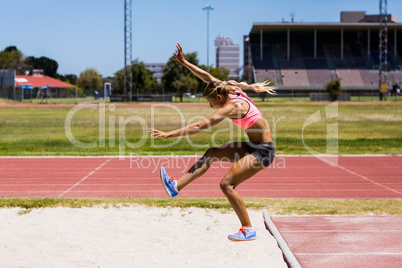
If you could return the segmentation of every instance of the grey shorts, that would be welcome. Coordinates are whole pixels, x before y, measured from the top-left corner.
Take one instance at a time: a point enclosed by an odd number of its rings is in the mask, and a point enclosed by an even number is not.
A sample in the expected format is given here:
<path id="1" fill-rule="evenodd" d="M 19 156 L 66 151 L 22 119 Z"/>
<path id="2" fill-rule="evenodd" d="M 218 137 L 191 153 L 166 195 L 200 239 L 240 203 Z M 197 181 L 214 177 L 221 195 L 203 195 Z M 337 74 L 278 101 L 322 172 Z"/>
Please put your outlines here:
<path id="1" fill-rule="evenodd" d="M 275 157 L 275 150 L 274 143 L 270 142 L 263 142 L 257 143 L 247 142 L 249 149 L 250 154 L 252 155 L 258 160 L 266 167 L 268 167 L 273 161 Z"/>

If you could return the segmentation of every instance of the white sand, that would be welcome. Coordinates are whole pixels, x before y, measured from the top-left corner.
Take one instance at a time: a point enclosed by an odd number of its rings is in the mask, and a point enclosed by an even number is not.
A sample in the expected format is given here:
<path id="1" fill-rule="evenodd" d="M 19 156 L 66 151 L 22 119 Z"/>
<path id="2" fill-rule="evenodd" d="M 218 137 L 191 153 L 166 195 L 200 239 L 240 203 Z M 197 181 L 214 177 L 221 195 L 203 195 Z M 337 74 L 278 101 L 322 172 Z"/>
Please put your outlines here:
<path id="1" fill-rule="evenodd" d="M 18 215 L 20 208 L 0 209 L 0 267 L 159 267 L 280 267 L 286 267 L 276 241 L 265 228 L 261 211 L 249 211 L 252 222 L 259 238 L 249 242 L 233 242 L 227 239 L 227 235 L 238 231 L 240 225 L 235 213 L 223 213 L 212 210 L 197 209 L 129 207 L 131 208 L 83 208 L 79 209 L 63 208 L 50 208 L 34 210 L 28 214 Z"/>

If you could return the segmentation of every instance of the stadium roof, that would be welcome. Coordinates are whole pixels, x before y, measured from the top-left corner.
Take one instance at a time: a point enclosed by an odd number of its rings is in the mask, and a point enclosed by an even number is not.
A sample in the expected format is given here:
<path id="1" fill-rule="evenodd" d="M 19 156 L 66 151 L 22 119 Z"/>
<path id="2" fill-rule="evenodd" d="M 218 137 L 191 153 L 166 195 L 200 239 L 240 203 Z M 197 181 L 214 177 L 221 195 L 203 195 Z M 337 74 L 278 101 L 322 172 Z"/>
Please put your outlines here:
<path id="1" fill-rule="evenodd" d="M 308 29 L 326 30 L 351 29 L 356 30 L 379 29 L 379 24 L 377 23 L 316 23 L 295 23 L 289 22 L 287 23 L 253 23 L 253 26 L 249 34 L 260 34 L 261 30 L 265 32 L 271 32 L 282 31 L 287 29 L 300 30 L 310 30 Z M 402 29 L 402 23 L 388 23 L 387 25 L 388 29 Z"/>
<path id="2" fill-rule="evenodd" d="M 41 87 L 48 86 L 54 88 L 75 88 L 75 86 L 70 84 L 53 78 L 48 76 L 32 76 L 16 75 L 15 78 L 15 86 L 31 86 L 35 88 L 39 88 Z"/>

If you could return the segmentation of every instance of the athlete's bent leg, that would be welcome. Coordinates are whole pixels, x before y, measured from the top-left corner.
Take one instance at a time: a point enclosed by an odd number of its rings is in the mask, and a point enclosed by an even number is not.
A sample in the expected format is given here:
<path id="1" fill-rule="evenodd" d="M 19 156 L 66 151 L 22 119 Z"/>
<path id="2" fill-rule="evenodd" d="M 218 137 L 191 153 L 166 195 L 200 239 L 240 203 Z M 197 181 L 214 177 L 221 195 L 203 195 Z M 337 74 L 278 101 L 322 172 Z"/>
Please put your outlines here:
<path id="1" fill-rule="evenodd" d="M 208 149 L 204 155 L 189 169 L 187 173 L 177 180 L 177 187 L 179 191 L 187 185 L 196 179 L 200 177 L 209 169 L 213 162 L 236 162 L 243 157 L 249 153 L 249 148 L 246 142 L 236 142 L 217 147 Z"/>
<path id="2" fill-rule="evenodd" d="M 239 193 L 235 189 L 239 184 L 248 179 L 257 173 L 265 168 L 260 161 L 256 159 L 253 155 L 247 155 L 237 162 L 235 164 L 229 171 L 222 180 L 220 184 L 221 189 L 229 201 L 231 205 L 238 217 L 243 227 L 252 227 L 245 205 L 243 200 Z"/>

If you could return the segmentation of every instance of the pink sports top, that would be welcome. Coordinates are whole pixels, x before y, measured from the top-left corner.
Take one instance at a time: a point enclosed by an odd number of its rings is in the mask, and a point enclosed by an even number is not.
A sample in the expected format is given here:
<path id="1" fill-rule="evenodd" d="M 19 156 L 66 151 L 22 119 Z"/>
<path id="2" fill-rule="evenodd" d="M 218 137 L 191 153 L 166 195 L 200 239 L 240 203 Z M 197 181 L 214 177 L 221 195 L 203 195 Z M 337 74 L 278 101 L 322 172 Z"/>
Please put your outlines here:
<path id="1" fill-rule="evenodd" d="M 247 129 L 254 125 L 259 119 L 263 116 L 261 112 L 252 101 L 243 95 L 242 93 L 235 91 L 234 93 L 238 95 L 238 97 L 228 99 L 227 102 L 232 99 L 241 99 L 247 101 L 249 105 L 249 109 L 245 115 L 243 117 L 235 119 L 230 119 L 234 122 L 233 123 L 240 127 L 244 129 Z"/>

